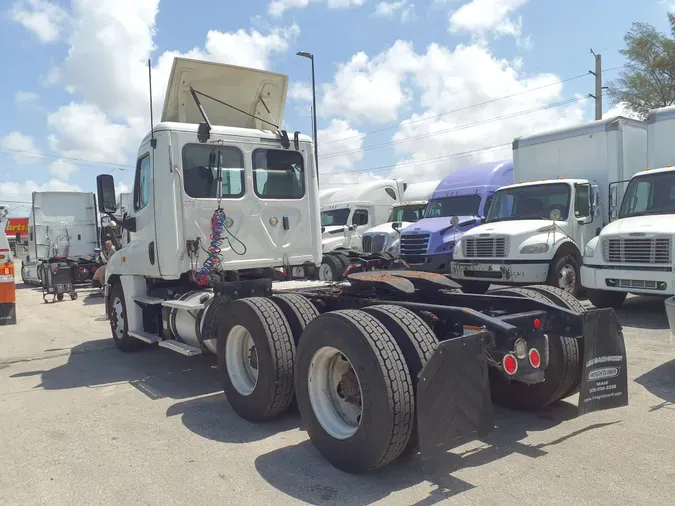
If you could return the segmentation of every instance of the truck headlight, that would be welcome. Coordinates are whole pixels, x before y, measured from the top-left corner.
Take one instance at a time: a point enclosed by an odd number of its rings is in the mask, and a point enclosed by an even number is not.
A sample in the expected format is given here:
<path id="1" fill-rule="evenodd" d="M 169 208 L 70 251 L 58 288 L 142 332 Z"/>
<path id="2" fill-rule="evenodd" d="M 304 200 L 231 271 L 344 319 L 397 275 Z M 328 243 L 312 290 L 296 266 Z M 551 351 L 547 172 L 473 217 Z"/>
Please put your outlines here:
<path id="1" fill-rule="evenodd" d="M 547 252 L 549 249 L 549 245 L 546 243 L 537 243 L 530 245 L 524 246 L 520 251 L 521 254 L 538 254 Z"/>
<path id="2" fill-rule="evenodd" d="M 584 250 L 584 257 L 591 258 L 594 256 L 594 248 L 591 247 L 587 245 Z"/>

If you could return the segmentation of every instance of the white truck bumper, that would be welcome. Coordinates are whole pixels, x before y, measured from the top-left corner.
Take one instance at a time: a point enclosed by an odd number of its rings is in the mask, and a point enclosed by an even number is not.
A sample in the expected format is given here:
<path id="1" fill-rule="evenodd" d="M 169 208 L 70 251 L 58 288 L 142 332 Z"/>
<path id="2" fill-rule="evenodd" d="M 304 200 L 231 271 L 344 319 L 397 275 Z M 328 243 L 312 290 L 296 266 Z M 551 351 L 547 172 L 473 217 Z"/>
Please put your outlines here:
<path id="1" fill-rule="evenodd" d="M 479 281 L 488 281 L 495 284 L 536 284 L 545 283 L 548 277 L 549 265 L 548 261 L 522 263 L 516 262 L 508 263 L 510 262 L 490 263 L 487 261 L 480 262 L 467 260 L 454 260 L 451 265 L 451 278 L 456 280 Z"/>
<path id="2" fill-rule="evenodd" d="M 583 287 L 591 289 L 627 292 L 648 295 L 675 295 L 675 276 L 672 271 L 639 270 L 608 268 L 601 266 L 583 265 L 581 269 L 581 283 Z"/>

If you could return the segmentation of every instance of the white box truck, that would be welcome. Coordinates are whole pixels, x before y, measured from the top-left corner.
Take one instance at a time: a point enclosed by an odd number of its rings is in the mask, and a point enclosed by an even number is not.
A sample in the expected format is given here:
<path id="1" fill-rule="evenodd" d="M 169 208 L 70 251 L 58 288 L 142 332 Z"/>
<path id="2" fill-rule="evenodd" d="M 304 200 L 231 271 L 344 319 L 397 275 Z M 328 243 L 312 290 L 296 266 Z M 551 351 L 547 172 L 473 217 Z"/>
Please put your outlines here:
<path id="1" fill-rule="evenodd" d="M 619 182 L 610 186 L 610 223 L 603 228 L 598 237 L 592 238 L 584 249 L 584 265 L 581 270 L 582 285 L 587 289 L 589 300 L 597 307 L 607 307 L 620 308 L 628 293 L 666 296 L 675 294 L 675 276 L 673 272 L 673 250 L 675 230 L 675 190 L 675 148 L 672 143 L 675 138 L 675 107 L 666 107 L 650 111 L 647 118 L 647 135 L 648 149 L 645 167 L 627 181 Z M 621 200 L 621 188 L 628 183 Z"/>
<path id="2" fill-rule="evenodd" d="M 28 254 L 22 262 L 21 275 L 24 283 L 39 284 L 42 278 L 41 269 L 42 264 L 58 258 L 66 260 L 71 266 L 74 282 L 85 282 L 91 279 L 98 265 L 99 231 L 96 210 L 96 197 L 94 193 L 80 192 L 33 192 L 31 212 L 29 218 Z"/>
<path id="3" fill-rule="evenodd" d="M 625 180 L 645 168 L 647 145 L 647 125 L 643 122 L 621 117 L 616 117 L 515 139 L 513 143 L 514 179 L 518 183 L 500 188 L 495 194 L 484 224 L 466 232 L 456 247 L 452 267 L 452 276 L 468 291 L 486 292 L 490 284 L 516 284 L 547 283 L 577 295 L 581 288 L 580 273 L 583 251 L 589 240 L 596 236 L 608 221 L 607 207 L 599 204 L 608 202 L 608 189 L 611 182 Z"/>
<path id="4" fill-rule="evenodd" d="M 398 253 L 400 233 L 403 229 L 423 218 L 429 200 L 441 180 L 439 180 L 408 184 L 404 192 L 403 201 L 393 204 L 390 214 L 386 222 L 369 229 L 362 234 L 362 245 L 361 249 L 365 252 L 370 252 L 374 253 L 381 252 Z"/>

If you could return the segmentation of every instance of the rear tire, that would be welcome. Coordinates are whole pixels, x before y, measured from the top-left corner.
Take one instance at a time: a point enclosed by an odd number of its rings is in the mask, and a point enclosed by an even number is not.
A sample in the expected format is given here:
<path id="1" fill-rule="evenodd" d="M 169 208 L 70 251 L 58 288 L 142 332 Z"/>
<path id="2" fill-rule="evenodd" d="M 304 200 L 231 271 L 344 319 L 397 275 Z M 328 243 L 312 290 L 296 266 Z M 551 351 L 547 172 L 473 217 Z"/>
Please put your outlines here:
<path id="1" fill-rule="evenodd" d="M 298 346 L 297 365 L 295 380 L 298 405 L 303 423 L 307 428 L 310 438 L 321 454 L 335 467 L 349 473 L 362 473 L 384 466 L 396 459 L 407 445 L 412 431 L 415 412 L 413 385 L 403 353 L 390 333 L 378 320 L 366 312 L 353 310 L 342 310 L 322 314 L 307 326 Z"/>
<path id="2" fill-rule="evenodd" d="M 322 281 L 342 281 L 344 269 L 342 266 L 342 262 L 334 255 L 329 254 L 323 256 L 321 264 L 319 268 L 319 279 Z"/>
<path id="3" fill-rule="evenodd" d="M 597 308 L 606 308 L 621 309 L 628 293 L 622 292 L 618 292 L 606 290 L 587 289 L 587 295 L 590 302 Z"/>
<path id="4" fill-rule="evenodd" d="M 297 345 L 301 335 L 305 328 L 312 320 L 320 315 L 316 307 L 305 297 L 295 294 L 276 294 L 269 298 L 277 305 L 284 315 L 290 326 L 294 343 Z"/>
<path id="5" fill-rule="evenodd" d="M 427 361 L 431 358 L 438 344 L 437 337 L 425 322 L 413 312 L 405 308 L 392 305 L 379 305 L 364 308 L 363 311 L 372 315 L 391 333 L 400 348 L 407 363 L 415 394 L 417 390 L 418 377 Z M 401 453 L 401 458 L 419 451 L 419 443 L 417 431 L 417 420 L 415 416 L 413 428 L 409 442 Z"/>
<path id="6" fill-rule="evenodd" d="M 582 359 L 579 354 L 579 349 L 575 338 L 549 334 L 549 360 L 544 382 L 535 384 L 527 384 L 510 380 L 500 371 L 494 368 L 489 369 L 492 399 L 494 403 L 510 409 L 532 410 L 547 406 L 561 399 L 574 389 L 575 384 Z M 520 288 L 501 288 L 490 292 L 513 296 L 524 297 L 548 303 L 554 301 L 532 289 Z"/>
<path id="7" fill-rule="evenodd" d="M 287 410 L 293 398 L 293 372 L 295 360 L 295 347 L 290 326 L 280 309 L 269 299 L 258 297 L 251 297 L 230 302 L 221 312 L 217 349 L 218 361 L 225 394 L 234 411 L 241 417 L 249 421 L 258 422 L 276 418 Z"/>

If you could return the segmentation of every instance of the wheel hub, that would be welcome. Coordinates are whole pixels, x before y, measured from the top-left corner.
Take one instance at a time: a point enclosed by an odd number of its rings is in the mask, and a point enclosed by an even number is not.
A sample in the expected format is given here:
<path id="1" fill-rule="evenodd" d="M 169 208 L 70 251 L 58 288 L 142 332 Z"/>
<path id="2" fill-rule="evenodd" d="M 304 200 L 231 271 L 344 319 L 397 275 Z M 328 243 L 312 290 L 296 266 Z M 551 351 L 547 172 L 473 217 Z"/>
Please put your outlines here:
<path id="1" fill-rule="evenodd" d="M 336 390 L 339 397 L 349 404 L 360 406 L 361 404 L 361 397 L 360 386 L 356 375 L 354 371 L 350 366 L 348 370 L 342 374 L 341 378 Z"/>
<path id="2" fill-rule="evenodd" d="M 571 265 L 567 264 L 561 268 L 559 275 L 559 287 L 564 290 L 569 292 L 573 291 L 576 284 L 576 274 L 574 269 Z"/>

